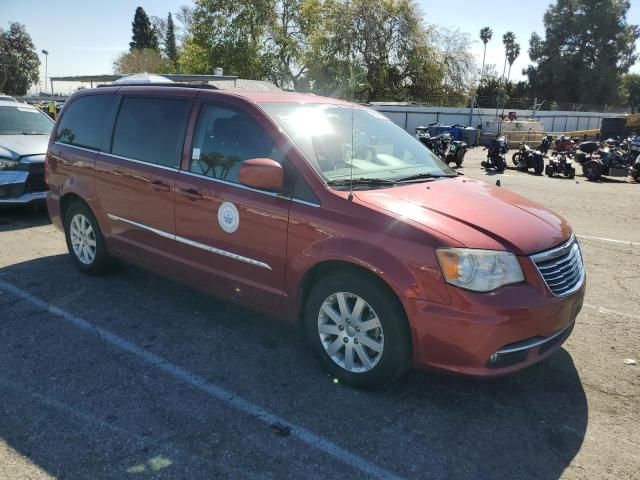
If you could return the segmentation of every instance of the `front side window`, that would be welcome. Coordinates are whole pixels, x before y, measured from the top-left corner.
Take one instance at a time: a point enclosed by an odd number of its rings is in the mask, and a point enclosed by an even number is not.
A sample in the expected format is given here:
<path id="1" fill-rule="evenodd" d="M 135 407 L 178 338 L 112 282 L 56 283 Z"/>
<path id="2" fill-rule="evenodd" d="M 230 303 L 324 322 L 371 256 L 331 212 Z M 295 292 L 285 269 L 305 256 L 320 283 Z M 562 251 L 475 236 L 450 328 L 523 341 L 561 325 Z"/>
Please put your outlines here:
<path id="1" fill-rule="evenodd" d="M 66 144 L 97 150 L 101 147 L 105 124 L 108 114 L 109 108 L 113 99 L 112 95 L 91 95 L 81 97 L 71 103 L 65 111 L 57 127 L 56 137 L 56 141 Z"/>
<path id="2" fill-rule="evenodd" d="M 53 127 L 53 123 L 51 119 L 37 109 L 19 104 L 15 106 L 4 106 L 0 107 L 0 135 L 49 135 Z"/>
<path id="3" fill-rule="evenodd" d="M 272 138 L 256 121 L 243 111 L 231 107 L 206 104 L 202 107 L 193 139 L 192 152 L 191 172 L 235 183 L 239 183 L 239 171 L 241 162 L 248 159 L 259 158 L 270 158 L 280 163 L 283 163 L 283 155 L 276 147 Z"/>
<path id="4" fill-rule="evenodd" d="M 338 184 L 342 181 L 351 178 L 369 178 L 382 180 L 397 181 L 419 175 L 442 177 L 456 176 L 455 172 L 446 165 L 417 140 L 380 113 L 370 109 L 349 105 L 319 104 L 287 104 L 265 103 L 260 105 L 263 110 L 278 123 L 300 149 L 309 163 L 330 183 Z"/>
<path id="5" fill-rule="evenodd" d="M 187 120 L 191 104 L 185 100 L 139 97 L 125 97 L 122 101 L 114 129 L 111 153 L 128 158 L 162 166 L 177 168 L 180 162 Z"/>

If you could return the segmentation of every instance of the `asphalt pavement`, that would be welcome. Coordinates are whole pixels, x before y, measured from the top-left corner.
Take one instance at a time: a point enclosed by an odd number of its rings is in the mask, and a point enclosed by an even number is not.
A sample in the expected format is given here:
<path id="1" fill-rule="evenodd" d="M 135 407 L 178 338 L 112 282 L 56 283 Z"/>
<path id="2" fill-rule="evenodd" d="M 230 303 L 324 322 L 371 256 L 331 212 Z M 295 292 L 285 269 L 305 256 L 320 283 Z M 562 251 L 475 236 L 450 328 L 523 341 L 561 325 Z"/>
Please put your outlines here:
<path id="1" fill-rule="evenodd" d="M 547 178 L 510 170 L 499 176 L 481 170 L 482 149 L 470 150 L 461 172 L 518 192 L 560 213 L 571 222 L 582 246 L 588 277 L 587 297 L 573 333 L 561 350 L 545 361 L 517 374 L 496 379 L 480 380 L 415 370 L 384 391 L 362 392 L 334 382 L 317 364 L 297 327 L 198 293 L 177 283 L 127 265 L 104 277 L 87 277 L 76 271 L 66 251 L 63 235 L 49 223 L 46 213 L 23 209 L 0 211 L 0 478 L 131 479 L 162 478 L 360 478 L 473 479 L 639 478 L 640 470 L 640 185 L 618 180 L 591 183 L 579 176 L 573 180 Z"/>

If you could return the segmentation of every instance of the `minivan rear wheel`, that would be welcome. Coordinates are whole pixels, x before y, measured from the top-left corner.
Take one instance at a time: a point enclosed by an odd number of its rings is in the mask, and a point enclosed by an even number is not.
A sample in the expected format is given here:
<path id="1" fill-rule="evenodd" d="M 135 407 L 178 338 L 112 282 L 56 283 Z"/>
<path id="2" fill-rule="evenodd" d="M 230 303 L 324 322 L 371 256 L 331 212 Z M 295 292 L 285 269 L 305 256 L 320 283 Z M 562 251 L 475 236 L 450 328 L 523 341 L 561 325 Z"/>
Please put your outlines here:
<path id="1" fill-rule="evenodd" d="M 107 269 L 109 258 L 103 236 L 99 227 L 98 223 L 90 209 L 83 203 L 76 202 L 69 207 L 65 215 L 65 233 L 67 246 L 70 254 L 76 266 L 81 272 L 94 275 L 104 273 Z"/>
<path id="2" fill-rule="evenodd" d="M 409 368 L 411 356 L 411 346 L 409 330 L 404 312 L 397 299 L 379 282 L 365 275 L 345 271 L 324 277 L 311 289 L 306 306 L 304 319 L 306 334 L 322 364 L 334 377 L 347 384 L 361 388 L 381 388 L 399 377 Z"/>

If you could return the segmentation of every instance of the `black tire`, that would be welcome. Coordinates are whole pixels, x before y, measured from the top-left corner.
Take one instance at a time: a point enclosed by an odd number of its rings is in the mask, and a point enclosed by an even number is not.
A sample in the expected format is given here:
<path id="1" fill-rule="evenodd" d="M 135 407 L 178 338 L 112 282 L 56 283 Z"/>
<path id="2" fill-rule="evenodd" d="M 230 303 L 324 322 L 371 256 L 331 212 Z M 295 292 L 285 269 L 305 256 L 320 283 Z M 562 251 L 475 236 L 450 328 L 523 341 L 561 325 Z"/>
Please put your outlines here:
<path id="1" fill-rule="evenodd" d="M 583 173 L 589 181 L 596 181 L 600 179 L 602 174 L 602 167 L 600 163 L 594 160 L 590 160 L 582 165 Z"/>
<path id="2" fill-rule="evenodd" d="M 111 258 L 108 253 L 104 239 L 98 223 L 90 208 L 85 204 L 81 202 L 75 202 L 66 210 L 64 221 L 64 228 L 67 246 L 71 257 L 75 265 L 81 272 L 92 275 L 98 275 L 107 272 L 109 268 Z M 89 223 L 93 232 L 93 239 L 95 242 L 95 253 L 89 262 L 81 260 L 80 256 L 74 249 L 72 242 L 72 223 L 77 215 L 86 219 Z"/>
<path id="3" fill-rule="evenodd" d="M 368 275 L 350 271 L 345 271 L 328 275 L 322 278 L 312 287 L 305 306 L 304 323 L 306 335 L 322 365 L 336 378 L 342 382 L 358 388 L 381 388 L 397 379 L 404 374 L 411 364 L 411 339 L 408 325 L 404 311 L 398 300 L 382 282 Z M 347 345 L 351 342 L 350 349 L 354 350 L 354 367 L 357 361 L 364 367 L 364 362 L 355 353 L 356 348 L 364 349 L 364 344 L 357 339 L 368 335 L 364 332 L 356 333 L 353 329 L 353 324 L 349 325 L 342 319 L 341 331 L 329 334 L 323 340 L 319 331 L 319 322 L 324 319 L 329 324 L 334 323 L 321 310 L 325 301 L 330 301 L 331 297 L 340 292 L 347 293 L 362 298 L 372 309 L 365 308 L 362 314 L 375 312 L 381 326 L 383 350 L 378 354 L 367 348 L 367 356 L 372 353 L 377 360 L 373 367 L 368 370 L 360 372 L 349 371 L 332 359 L 325 346 L 334 342 L 338 345 L 337 357 L 344 349 L 343 360 L 346 364 L 347 346 L 342 346 L 343 341 Z M 346 303 L 355 302 L 355 298 L 348 298 Z M 353 304 L 348 307 L 353 311 Z M 350 327 L 352 331 L 347 335 Z M 356 337 L 351 337 L 352 332 Z"/>
<path id="4" fill-rule="evenodd" d="M 534 170 L 537 175 L 541 175 L 543 173 L 544 169 L 544 160 L 542 157 L 538 157 L 537 159 L 536 157 L 536 166 L 535 164 Z"/>
<path id="5" fill-rule="evenodd" d="M 458 153 L 456 156 L 455 161 L 457 167 L 461 167 L 462 163 L 463 164 L 465 153 L 466 155 L 466 150 L 461 153 L 463 154 Z"/>
<path id="6" fill-rule="evenodd" d="M 519 152 L 515 152 L 512 156 L 512 160 L 513 164 L 517 167 L 519 165 L 520 161 L 520 154 Z"/>
<path id="7" fill-rule="evenodd" d="M 574 179 L 575 175 L 575 168 L 571 167 L 569 170 L 568 178 L 570 179 Z"/>
<path id="8" fill-rule="evenodd" d="M 549 177 L 553 177 L 554 173 L 551 164 L 550 164 L 545 167 L 545 174 Z"/>
<path id="9" fill-rule="evenodd" d="M 506 160 L 505 160 L 500 156 L 496 156 L 495 160 L 494 161 L 496 169 L 497 172 L 502 173 L 504 172 L 507 167 Z"/>

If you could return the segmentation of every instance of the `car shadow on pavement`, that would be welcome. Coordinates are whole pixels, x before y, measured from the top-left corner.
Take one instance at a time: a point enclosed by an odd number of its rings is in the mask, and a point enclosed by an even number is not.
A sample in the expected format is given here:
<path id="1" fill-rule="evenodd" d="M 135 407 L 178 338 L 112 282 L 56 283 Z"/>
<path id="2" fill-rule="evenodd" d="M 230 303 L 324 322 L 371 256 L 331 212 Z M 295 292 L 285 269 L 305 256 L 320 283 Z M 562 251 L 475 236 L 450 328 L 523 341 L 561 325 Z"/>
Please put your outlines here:
<path id="1" fill-rule="evenodd" d="M 68 255 L 56 255 L 0 268 L 0 279 L 84 319 L 292 423 L 293 430 L 299 425 L 387 470 L 407 478 L 521 478 L 558 479 L 582 447 L 588 422 L 587 398 L 571 355 L 563 348 L 543 362 L 511 376 L 481 380 L 414 370 L 386 389 L 372 392 L 356 390 L 337 383 L 318 366 L 298 327 L 218 300 L 131 266 L 104 277 L 88 277 L 76 272 Z M 0 456 L 3 442 L 31 464 L 59 478 L 136 478 L 189 478 L 220 477 L 329 478 L 346 475 L 350 468 L 289 436 L 286 429 L 270 429 L 254 418 L 238 412 L 180 378 L 172 377 L 104 340 L 100 335 L 85 331 L 0 287 Z M 366 476 L 356 470 L 354 477 Z"/>
<path id="2" fill-rule="evenodd" d="M 51 223 L 46 207 L 43 203 L 38 205 L 33 205 L 13 207 L 0 207 L 0 232 L 5 232 L 34 227 L 47 225 Z"/>

